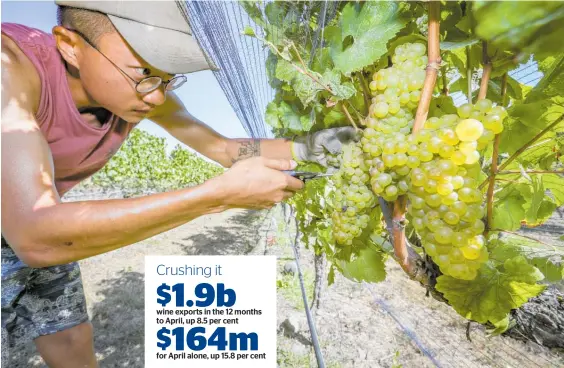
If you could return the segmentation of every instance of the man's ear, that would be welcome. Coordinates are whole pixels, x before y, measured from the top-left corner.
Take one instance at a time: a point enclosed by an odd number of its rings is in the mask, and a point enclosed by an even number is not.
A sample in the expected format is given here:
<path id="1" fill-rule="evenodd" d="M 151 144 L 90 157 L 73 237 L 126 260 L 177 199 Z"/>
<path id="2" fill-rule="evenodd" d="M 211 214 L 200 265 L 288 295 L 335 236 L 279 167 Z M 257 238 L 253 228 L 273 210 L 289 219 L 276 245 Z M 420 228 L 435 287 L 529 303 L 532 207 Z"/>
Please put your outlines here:
<path id="1" fill-rule="evenodd" d="M 77 34 L 61 26 L 55 26 L 52 30 L 56 43 L 57 47 L 65 61 L 77 69 L 80 69 L 79 66 L 77 54 L 80 52 L 79 44 L 81 40 Z"/>

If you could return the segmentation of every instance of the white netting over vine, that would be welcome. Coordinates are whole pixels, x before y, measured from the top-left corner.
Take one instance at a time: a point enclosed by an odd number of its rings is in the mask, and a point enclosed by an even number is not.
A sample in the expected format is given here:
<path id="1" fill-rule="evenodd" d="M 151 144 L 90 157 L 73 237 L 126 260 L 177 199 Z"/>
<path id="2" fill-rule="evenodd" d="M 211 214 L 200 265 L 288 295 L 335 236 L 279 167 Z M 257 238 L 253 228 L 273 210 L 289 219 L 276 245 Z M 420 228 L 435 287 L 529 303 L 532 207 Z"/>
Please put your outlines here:
<path id="1" fill-rule="evenodd" d="M 299 39 L 298 43 L 309 48 L 309 58 L 305 61 L 309 66 L 315 60 L 324 56 L 317 51 L 323 47 L 325 29 L 348 2 L 344 1 L 264 1 L 187 1 L 186 12 L 196 37 L 219 68 L 214 74 L 245 129 L 251 137 L 272 137 L 271 128 L 265 122 L 265 114 L 268 103 L 274 98 L 275 92 L 268 82 L 267 76 L 273 71 L 267 70 L 267 61 L 270 51 L 258 39 L 246 36 L 242 33 L 249 27 L 260 37 L 264 37 L 266 29 L 277 37 L 283 37 L 285 32 L 293 32 L 293 39 Z M 519 65 L 509 72 L 509 76 L 525 85 L 534 86 L 542 77 L 536 62 L 532 59 Z M 452 96 L 455 107 L 465 103 L 469 100 L 464 93 L 456 92 Z M 474 92 L 478 91 L 480 74 L 476 73 L 473 77 L 472 88 Z M 448 81 L 450 85 L 456 83 L 460 75 Z M 299 32 L 300 36 L 296 37 L 295 32 Z M 288 27 L 279 27 L 281 23 Z"/>

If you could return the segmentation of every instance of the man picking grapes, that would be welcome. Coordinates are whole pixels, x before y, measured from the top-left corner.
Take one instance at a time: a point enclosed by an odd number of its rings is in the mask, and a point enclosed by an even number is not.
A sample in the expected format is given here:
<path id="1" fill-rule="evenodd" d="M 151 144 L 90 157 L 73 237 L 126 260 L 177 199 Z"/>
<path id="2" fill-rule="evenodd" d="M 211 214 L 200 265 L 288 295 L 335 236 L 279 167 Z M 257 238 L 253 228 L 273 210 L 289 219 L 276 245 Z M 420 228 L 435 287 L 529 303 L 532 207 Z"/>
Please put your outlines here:
<path id="1" fill-rule="evenodd" d="M 295 161 L 311 161 L 326 165 L 326 152 L 337 153 L 353 135 L 349 128 L 324 130 L 299 143 L 284 139 L 227 139 L 190 115 L 173 91 L 187 80 L 182 74 L 215 68 L 191 35 L 190 29 L 175 2 L 84 1 L 59 1 L 59 23 L 50 34 L 19 24 L 2 24 L 2 347 L 2 360 L 6 363 L 8 349 L 33 338 L 39 352 L 50 367 L 96 367 L 92 338 L 92 327 L 88 320 L 78 261 L 135 243 L 188 222 L 200 216 L 233 208 L 263 209 L 288 198 L 304 186 L 301 181 L 281 172 L 295 167 Z M 139 198 L 62 203 L 61 196 L 104 166 L 139 122 L 145 118 L 150 119 L 188 146 L 229 169 L 223 174 L 199 186 Z"/>

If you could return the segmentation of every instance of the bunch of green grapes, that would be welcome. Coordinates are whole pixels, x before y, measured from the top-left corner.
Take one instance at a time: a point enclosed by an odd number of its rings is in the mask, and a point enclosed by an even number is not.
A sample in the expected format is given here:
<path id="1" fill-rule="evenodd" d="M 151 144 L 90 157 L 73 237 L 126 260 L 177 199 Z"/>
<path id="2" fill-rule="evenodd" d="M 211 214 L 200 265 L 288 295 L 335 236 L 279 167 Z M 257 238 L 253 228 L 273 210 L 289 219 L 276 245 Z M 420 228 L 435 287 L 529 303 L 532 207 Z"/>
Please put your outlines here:
<path id="1" fill-rule="evenodd" d="M 392 57 L 393 63 L 391 67 L 382 69 L 375 73 L 369 87 L 373 94 L 372 103 L 369 109 L 370 116 L 367 122 L 368 127 L 379 130 L 384 133 L 400 132 L 406 135 L 410 133 L 413 122 L 413 112 L 417 108 L 425 78 L 425 68 L 427 64 L 426 47 L 421 43 L 406 43 L 396 48 Z"/>
<path id="2" fill-rule="evenodd" d="M 477 178 L 480 171 L 480 152 L 494 136 L 503 130 L 503 120 L 507 114 L 504 108 L 499 106 L 494 107 L 490 100 L 480 100 L 474 105 L 469 104 L 463 105 L 458 109 L 458 115 L 445 115 L 428 119 L 423 130 L 416 135 L 417 150 L 408 151 L 409 159 L 418 160 L 422 163 L 411 170 L 409 181 L 409 194 L 410 202 L 408 208 L 411 223 L 421 237 L 423 245 L 427 253 L 439 266 L 442 272 L 453 277 L 468 280 L 474 279 L 481 264 L 489 258 L 483 234 L 485 227 L 483 220 L 485 214 L 484 197 L 478 186 Z"/>
<path id="3" fill-rule="evenodd" d="M 394 63 L 391 67 L 380 70 L 374 74 L 373 79 L 369 86 L 373 94 L 372 103 L 369 109 L 369 116 L 366 122 L 367 127 L 361 140 L 363 151 L 368 155 L 367 164 L 370 168 L 370 182 L 373 192 L 388 201 L 393 201 L 408 191 L 408 178 L 411 168 L 417 167 L 419 163 L 409 159 L 407 153 L 410 147 L 417 142 L 409 134 L 413 125 L 414 113 L 419 101 L 425 77 L 425 68 L 427 61 L 425 44 L 419 43 L 407 43 L 397 47 L 392 58 Z"/>
<path id="4" fill-rule="evenodd" d="M 332 181 L 334 185 L 334 195 L 333 206 L 335 210 L 332 215 L 333 225 L 333 233 L 337 244 L 344 245 L 352 245 L 353 239 L 359 236 L 368 225 L 370 219 L 368 215 L 370 210 L 376 203 L 376 198 L 368 186 L 370 177 L 368 173 L 370 167 L 367 166 L 359 143 L 344 145 L 340 158 L 341 164 L 339 171 L 332 176 Z"/>

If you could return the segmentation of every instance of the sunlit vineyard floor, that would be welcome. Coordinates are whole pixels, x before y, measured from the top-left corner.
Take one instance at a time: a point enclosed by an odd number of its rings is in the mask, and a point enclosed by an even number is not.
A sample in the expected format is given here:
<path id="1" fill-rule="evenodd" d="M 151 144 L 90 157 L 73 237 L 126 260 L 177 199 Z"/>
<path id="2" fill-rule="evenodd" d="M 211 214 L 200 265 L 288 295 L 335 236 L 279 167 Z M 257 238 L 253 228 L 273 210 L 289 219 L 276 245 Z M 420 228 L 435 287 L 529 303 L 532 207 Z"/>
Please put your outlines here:
<path id="1" fill-rule="evenodd" d="M 279 259 L 278 326 L 278 353 L 279 367 L 316 367 L 297 279 L 282 272 L 284 265 L 294 258 L 289 239 L 293 239 L 293 230 L 285 225 L 280 210 L 259 212 L 235 210 L 199 218 L 185 225 L 132 246 L 80 262 L 85 286 L 89 312 L 95 329 L 95 345 L 100 367 L 144 367 L 144 255 L 224 255 L 261 254 L 276 255 Z M 349 367 L 560 367 L 564 366 L 563 356 L 530 343 L 526 344 L 507 338 L 486 336 L 481 326 L 472 325 L 470 334 L 472 341 L 466 340 L 466 322 L 446 305 L 425 296 L 425 290 L 407 278 L 394 262 L 389 262 L 388 276 L 385 282 L 369 285 L 358 284 L 337 275 L 335 284 L 324 289 L 321 306 L 317 311 L 315 320 L 325 361 L 327 368 Z M 8 367 L 45 367 L 31 343 Z M 305 276 L 307 290 L 311 293 L 314 272 L 313 255 L 301 246 L 300 265 Z M 564 229 L 564 218 L 557 217 L 550 223 L 556 227 L 550 230 L 562 233 Z M 527 232 L 531 236 L 542 229 Z M 551 238 L 552 234 L 539 234 Z"/>

